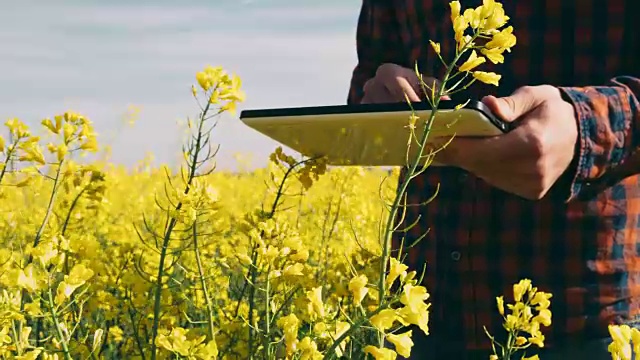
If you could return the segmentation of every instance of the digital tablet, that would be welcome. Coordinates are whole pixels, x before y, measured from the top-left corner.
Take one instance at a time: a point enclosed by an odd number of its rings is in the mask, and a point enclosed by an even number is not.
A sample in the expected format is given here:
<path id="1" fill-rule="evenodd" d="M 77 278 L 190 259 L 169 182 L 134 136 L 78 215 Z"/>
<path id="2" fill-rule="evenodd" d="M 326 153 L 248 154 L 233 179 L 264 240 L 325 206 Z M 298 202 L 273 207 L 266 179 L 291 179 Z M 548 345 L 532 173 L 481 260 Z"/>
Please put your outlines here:
<path id="1" fill-rule="evenodd" d="M 248 126 L 276 141 L 308 157 L 326 156 L 330 165 L 383 166 L 403 166 L 414 160 L 418 147 L 415 138 L 410 147 L 407 146 L 410 139 L 409 120 L 413 110 L 418 119 L 415 124 L 415 133 L 420 136 L 432 110 L 427 102 L 415 103 L 368 104 L 243 110 L 239 118 Z M 480 101 L 469 101 L 462 109 L 455 110 L 457 102 L 442 100 L 428 139 L 443 138 L 447 139 L 452 136 L 483 137 L 499 135 L 510 131 L 510 124 L 499 119 Z"/>

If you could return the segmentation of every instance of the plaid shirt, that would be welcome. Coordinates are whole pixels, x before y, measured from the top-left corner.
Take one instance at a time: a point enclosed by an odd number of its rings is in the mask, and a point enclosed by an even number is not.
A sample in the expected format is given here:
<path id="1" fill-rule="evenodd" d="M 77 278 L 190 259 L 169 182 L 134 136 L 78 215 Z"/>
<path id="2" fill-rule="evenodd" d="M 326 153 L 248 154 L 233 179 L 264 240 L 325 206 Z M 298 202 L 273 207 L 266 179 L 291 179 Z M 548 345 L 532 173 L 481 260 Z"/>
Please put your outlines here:
<path id="1" fill-rule="evenodd" d="M 432 296 L 431 334 L 443 334 L 449 340 L 461 337 L 466 349 L 488 349 L 489 343 L 483 325 L 494 335 L 504 333 L 496 307 L 495 296 L 512 294 L 512 284 L 523 278 L 530 278 L 539 289 L 552 292 L 553 323 L 546 333 L 546 344 L 591 336 L 607 336 L 606 324 L 623 322 L 640 314 L 640 156 L 638 150 L 640 142 L 640 30 L 634 22 L 640 9 L 639 0 L 505 0 L 504 5 L 517 38 L 517 45 L 505 57 L 505 63 L 496 65 L 485 63 L 482 70 L 503 74 L 499 87 L 475 83 L 465 97 L 478 99 L 487 94 L 505 96 L 524 85 L 550 84 L 559 87 L 567 100 L 574 105 L 579 131 L 579 139 L 573 164 L 542 200 L 530 201 L 502 191 L 459 169 L 450 167 L 432 168 L 411 183 L 408 203 L 417 204 L 429 198 L 439 184 L 438 195 L 425 207 L 409 207 L 406 222 L 411 225 L 420 215 L 420 225 L 412 229 L 404 243 L 409 243 L 429 229 L 428 235 L 409 252 L 407 261 L 411 268 L 418 270 L 427 262 L 426 284 Z M 440 42 L 444 59 L 453 59 L 454 44 L 448 0 L 364 0 L 357 29 L 357 50 L 359 61 L 353 73 L 348 103 L 359 103 L 364 82 L 373 77 L 378 66 L 389 61 L 412 69 L 416 61 L 424 75 L 443 77 L 443 68 L 428 44 L 429 39 Z M 480 5 L 481 0 L 464 0 L 463 8 Z"/>

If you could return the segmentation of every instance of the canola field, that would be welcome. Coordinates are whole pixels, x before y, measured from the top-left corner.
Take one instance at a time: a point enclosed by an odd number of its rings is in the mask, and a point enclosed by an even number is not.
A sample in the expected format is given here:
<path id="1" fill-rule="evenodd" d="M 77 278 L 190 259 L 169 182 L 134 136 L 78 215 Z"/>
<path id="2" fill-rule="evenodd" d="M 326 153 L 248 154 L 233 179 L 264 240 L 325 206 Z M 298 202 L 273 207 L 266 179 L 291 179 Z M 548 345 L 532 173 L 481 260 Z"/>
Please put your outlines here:
<path id="1" fill-rule="evenodd" d="M 81 155 L 101 151 L 90 118 L 70 111 L 42 120 L 42 126 L 30 129 L 20 119 L 8 119 L 0 143 L 0 198 L 2 243 L 0 247 L 0 359 L 180 359 L 318 358 L 348 326 L 347 315 L 363 311 L 377 293 L 363 285 L 353 287 L 355 273 L 375 281 L 378 267 L 380 224 L 386 213 L 384 201 L 391 201 L 398 174 L 358 167 L 328 169 L 320 164 L 290 168 L 296 161 L 277 148 L 268 167 L 241 174 L 212 171 L 216 159 L 209 156 L 208 134 L 204 129 L 215 121 L 215 115 L 230 110 L 242 97 L 238 78 L 227 76 L 227 91 L 212 92 L 221 98 L 206 104 L 219 104 L 215 110 L 202 110 L 189 142 L 182 171 L 172 172 L 166 167 L 153 168 L 143 163 L 135 169 L 126 169 L 108 162 L 82 162 Z M 198 77 L 200 87 L 208 89 L 204 71 Z M 208 68 L 209 76 L 221 76 L 221 68 Z M 345 344 L 333 350 L 334 355 L 348 350 Z"/>
<path id="2" fill-rule="evenodd" d="M 44 176 L 36 176 L 27 185 L 2 187 L 0 231 L 3 235 L 0 263 L 2 293 L 0 299 L 0 354 L 27 354 L 34 349 L 55 353 L 59 348 L 51 312 L 55 307 L 60 329 L 74 358 L 138 358 L 149 349 L 148 339 L 152 329 L 153 299 L 159 259 L 157 236 L 165 230 L 167 214 L 155 203 L 163 197 L 169 185 L 164 169 L 144 169 L 130 171 L 108 164 L 95 163 L 71 172 L 76 165 L 68 162 L 46 224 L 35 246 L 36 237 L 46 215 L 54 181 Z M 243 288 L 247 267 L 251 262 L 250 240 L 256 233 L 257 212 L 270 206 L 275 194 L 272 175 L 281 176 L 279 169 L 274 167 L 244 174 L 213 173 L 201 179 L 203 199 L 194 215 L 194 227 L 178 226 L 171 240 L 162 295 L 159 343 L 167 357 L 174 353 L 208 359 L 206 343 L 196 341 L 213 327 L 218 349 L 225 349 L 227 358 L 248 359 L 248 291 Z M 385 172 L 353 168 L 331 170 L 306 193 L 297 196 L 301 187 L 291 186 L 276 220 L 261 224 L 270 235 L 261 237 L 269 242 L 265 256 L 274 258 L 272 307 L 282 306 L 279 292 L 298 287 L 296 299 L 302 308 L 308 306 L 304 292 L 321 287 L 323 295 L 318 297 L 323 303 L 336 305 L 348 292 L 346 285 L 352 277 L 349 266 L 365 267 L 370 257 L 368 252 L 377 253 L 377 231 L 383 208 L 378 196 L 379 184 Z M 314 323 L 319 336 L 335 329 Z"/>

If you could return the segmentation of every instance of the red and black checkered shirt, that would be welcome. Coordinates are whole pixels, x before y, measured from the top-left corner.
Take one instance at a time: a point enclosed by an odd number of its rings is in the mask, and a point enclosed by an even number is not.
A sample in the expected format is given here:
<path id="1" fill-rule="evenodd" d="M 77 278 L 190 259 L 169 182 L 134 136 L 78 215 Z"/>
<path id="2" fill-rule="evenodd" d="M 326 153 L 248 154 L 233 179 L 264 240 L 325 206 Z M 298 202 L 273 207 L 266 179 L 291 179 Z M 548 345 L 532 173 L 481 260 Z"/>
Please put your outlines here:
<path id="1" fill-rule="evenodd" d="M 512 294 L 512 284 L 526 277 L 542 290 L 552 292 L 553 323 L 546 335 L 548 344 L 576 337 L 606 335 L 606 324 L 626 321 L 640 315 L 640 176 L 640 154 L 636 154 L 640 144 L 640 25 L 635 23 L 640 7 L 638 0 L 504 0 L 504 6 L 517 39 L 517 44 L 500 65 L 484 64 L 482 70 L 503 74 L 499 87 L 474 84 L 466 96 L 477 99 L 488 94 L 507 96 L 520 86 L 546 84 L 557 86 L 574 106 L 579 129 L 579 141 L 573 165 L 542 200 L 530 201 L 492 187 L 479 178 L 453 167 L 431 168 L 409 186 L 409 203 L 424 202 L 440 186 L 436 199 L 423 207 L 409 207 L 406 221 L 411 224 L 419 215 L 421 226 L 413 228 L 406 243 L 430 229 L 426 238 L 409 251 L 408 260 L 412 268 L 419 270 L 427 263 L 426 284 L 432 296 L 431 334 L 463 339 L 466 348 L 487 348 L 489 343 L 482 326 L 494 333 L 502 333 L 495 296 Z M 453 59 L 454 44 L 448 0 L 364 0 L 357 29 L 358 64 L 354 70 L 348 102 L 359 103 L 363 85 L 382 63 L 393 63 L 412 68 L 417 63 L 424 74 L 441 78 L 443 70 L 428 44 L 430 39 L 440 43 L 444 59 Z M 479 6 L 482 0 L 463 0 L 462 8 Z"/>

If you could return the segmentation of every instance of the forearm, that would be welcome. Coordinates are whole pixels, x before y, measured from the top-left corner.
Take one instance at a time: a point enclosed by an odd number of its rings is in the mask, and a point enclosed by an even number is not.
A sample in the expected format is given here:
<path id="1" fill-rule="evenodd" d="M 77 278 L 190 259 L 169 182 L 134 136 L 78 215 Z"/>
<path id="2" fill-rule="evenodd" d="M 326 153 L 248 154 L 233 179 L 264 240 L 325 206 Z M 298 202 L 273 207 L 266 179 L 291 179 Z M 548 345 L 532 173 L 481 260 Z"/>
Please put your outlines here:
<path id="1" fill-rule="evenodd" d="M 613 78 L 607 86 L 571 87 L 559 87 L 568 102 L 574 105 L 579 133 L 578 145 L 576 152 L 576 165 L 574 178 L 572 183 L 571 198 L 578 196 L 584 188 L 585 184 L 605 180 L 610 181 L 613 176 L 617 177 L 640 173 L 640 156 L 636 155 L 640 145 L 640 102 L 640 78 L 625 76 Z"/>

